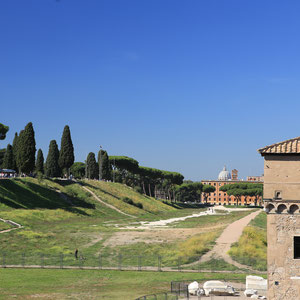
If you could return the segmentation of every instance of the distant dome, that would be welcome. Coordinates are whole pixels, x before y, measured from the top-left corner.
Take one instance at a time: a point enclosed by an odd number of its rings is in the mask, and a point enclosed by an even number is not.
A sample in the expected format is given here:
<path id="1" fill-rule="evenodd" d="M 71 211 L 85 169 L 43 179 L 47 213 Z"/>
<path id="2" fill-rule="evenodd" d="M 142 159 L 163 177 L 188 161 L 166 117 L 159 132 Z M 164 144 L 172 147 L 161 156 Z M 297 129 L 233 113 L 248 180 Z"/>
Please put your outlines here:
<path id="1" fill-rule="evenodd" d="M 226 181 L 231 179 L 231 175 L 229 171 L 228 172 L 225 165 L 223 169 L 219 174 L 218 176 L 218 180 L 222 181 Z"/>

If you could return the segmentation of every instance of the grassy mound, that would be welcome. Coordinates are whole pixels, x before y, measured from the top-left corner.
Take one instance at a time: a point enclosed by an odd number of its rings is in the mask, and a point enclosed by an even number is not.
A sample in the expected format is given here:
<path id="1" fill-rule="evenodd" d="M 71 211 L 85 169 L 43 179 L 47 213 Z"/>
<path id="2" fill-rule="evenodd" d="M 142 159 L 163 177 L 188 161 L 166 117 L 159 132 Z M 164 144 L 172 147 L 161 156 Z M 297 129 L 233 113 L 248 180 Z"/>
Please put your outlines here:
<path id="1" fill-rule="evenodd" d="M 250 266 L 255 269 L 265 271 L 267 268 L 267 246 L 266 223 L 266 214 L 262 211 L 255 219 L 251 221 L 250 225 L 245 228 L 241 237 L 238 242 L 233 245 L 230 250 L 229 254 L 232 258 L 240 263 Z"/>

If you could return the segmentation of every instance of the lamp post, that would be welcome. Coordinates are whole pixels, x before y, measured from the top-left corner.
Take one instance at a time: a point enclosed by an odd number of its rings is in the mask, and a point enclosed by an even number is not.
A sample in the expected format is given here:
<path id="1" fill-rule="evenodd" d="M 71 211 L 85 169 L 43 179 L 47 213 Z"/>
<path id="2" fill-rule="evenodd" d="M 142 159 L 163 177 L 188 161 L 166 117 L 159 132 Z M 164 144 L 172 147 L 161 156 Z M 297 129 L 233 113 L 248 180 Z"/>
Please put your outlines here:
<path id="1" fill-rule="evenodd" d="M 99 163 L 99 181 L 102 180 L 102 147 L 100 144 L 100 148 Z"/>

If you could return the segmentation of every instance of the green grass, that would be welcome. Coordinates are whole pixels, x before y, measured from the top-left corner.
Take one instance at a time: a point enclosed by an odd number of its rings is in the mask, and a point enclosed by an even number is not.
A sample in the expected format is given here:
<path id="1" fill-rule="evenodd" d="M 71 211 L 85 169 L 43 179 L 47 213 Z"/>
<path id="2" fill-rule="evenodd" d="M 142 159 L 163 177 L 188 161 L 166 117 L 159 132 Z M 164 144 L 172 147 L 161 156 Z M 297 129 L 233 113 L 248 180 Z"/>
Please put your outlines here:
<path id="1" fill-rule="evenodd" d="M 224 214 L 217 214 L 198 217 L 193 218 L 189 218 L 183 221 L 176 222 L 172 227 L 183 228 L 193 228 L 197 227 L 210 226 L 220 224 L 224 225 L 224 226 L 244 217 L 253 212 L 253 210 L 247 211 L 249 210 L 245 211 L 233 212 L 230 213 Z"/>
<path id="2" fill-rule="evenodd" d="M 223 270 L 230 271 L 240 271 L 240 269 L 235 266 L 230 264 L 226 262 L 222 259 L 212 259 L 206 262 L 196 264 L 191 266 L 185 267 L 184 266 L 185 269 L 202 270 L 211 270 L 218 271 L 216 270 L 225 271 Z"/>
<path id="3" fill-rule="evenodd" d="M 14 228 L 12 227 L 15 227 L 9 224 L 4 222 L 0 222 L 0 231 L 4 231 L 3 230 Z"/>
<path id="4" fill-rule="evenodd" d="M 243 264 L 250 266 L 255 269 L 265 271 L 267 268 L 267 245 L 266 222 L 266 214 L 262 211 L 255 219 L 251 221 L 250 225 L 245 228 L 242 235 L 237 243 L 233 244 L 228 254 L 235 260 Z"/>
<path id="5" fill-rule="evenodd" d="M 0 269 L 0 299 L 30 299 L 34 298 L 41 299 L 123 299 L 134 299 L 143 295 L 170 291 L 170 281 L 179 281 L 187 280 L 192 281 L 196 280 L 200 282 L 213 279 L 218 280 L 222 280 L 244 282 L 246 274 L 191 273 L 171 272 L 150 272 L 118 271 L 92 270 L 60 270 L 38 269 Z"/>

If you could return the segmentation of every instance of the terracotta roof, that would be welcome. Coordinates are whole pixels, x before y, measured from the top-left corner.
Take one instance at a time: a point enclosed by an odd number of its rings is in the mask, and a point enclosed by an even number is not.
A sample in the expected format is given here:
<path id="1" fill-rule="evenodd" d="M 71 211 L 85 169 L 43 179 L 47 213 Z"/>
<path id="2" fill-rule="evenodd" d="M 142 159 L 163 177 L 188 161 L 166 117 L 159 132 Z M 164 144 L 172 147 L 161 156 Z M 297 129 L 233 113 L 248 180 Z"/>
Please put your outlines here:
<path id="1" fill-rule="evenodd" d="M 300 137 L 296 137 L 296 138 L 291 139 L 281 142 L 270 145 L 263 148 L 258 149 L 258 151 L 261 155 L 268 154 L 300 154 Z"/>

